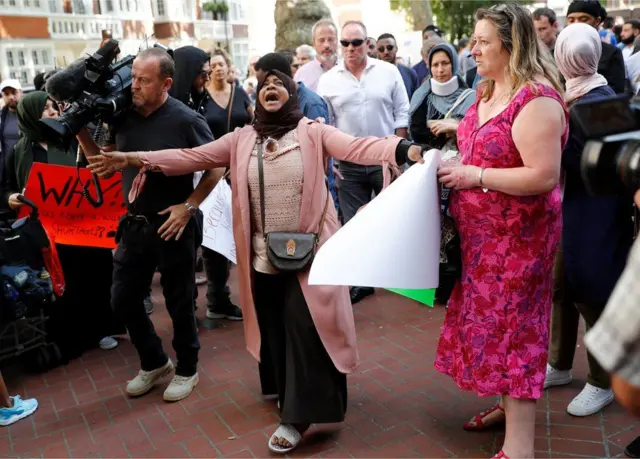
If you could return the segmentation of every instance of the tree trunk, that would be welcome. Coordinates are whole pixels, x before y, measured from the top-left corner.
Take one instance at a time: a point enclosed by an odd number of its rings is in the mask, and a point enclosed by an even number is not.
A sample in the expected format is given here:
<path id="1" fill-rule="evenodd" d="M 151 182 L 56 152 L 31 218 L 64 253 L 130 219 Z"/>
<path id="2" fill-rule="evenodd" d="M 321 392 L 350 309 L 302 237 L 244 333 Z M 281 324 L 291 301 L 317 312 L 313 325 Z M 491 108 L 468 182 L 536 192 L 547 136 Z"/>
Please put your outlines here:
<path id="1" fill-rule="evenodd" d="M 331 17 L 329 10 L 323 0 L 276 0 L 274 15 L 276 26 L 276 51 L 293 50 L 302 44 L 312 44 L 311 30 L 313 26 L 318 20 Z"/>
<path id="2" fill-rule="evenodd" d="M 413 27 L 414 30 L 419 31 L 423 30 L 427 25 L 433 24 L 433 16 L 429 0 L 416 0 L 410 2 L 411 8 L 410 14 L 412 19 Z"/>

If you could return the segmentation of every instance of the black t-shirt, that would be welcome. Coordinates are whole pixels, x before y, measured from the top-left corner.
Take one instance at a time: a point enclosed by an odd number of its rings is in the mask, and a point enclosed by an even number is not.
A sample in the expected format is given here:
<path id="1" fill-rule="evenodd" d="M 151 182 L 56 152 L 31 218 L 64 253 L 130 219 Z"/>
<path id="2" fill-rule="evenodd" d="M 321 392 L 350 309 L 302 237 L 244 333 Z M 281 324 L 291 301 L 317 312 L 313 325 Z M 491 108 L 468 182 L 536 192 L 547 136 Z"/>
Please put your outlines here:
<path id="1" fill-rule="evenodd" d="M 251 106 L 251 101 L 247 93 L 241 87 L 236 87 L 231 112 L 230 129 L 227 131 L 229 107 L 225 108 L 220 107 L 208 94 L 200 112 L 205 118 L 216 140 L 238 127 L 242 127 L 251 122 L 251 119 L 247 111 L 247 107 Z"/>
<path id="2" fill-rule="evenodd" d="M 165 103 L 146 118 L 132 110 L 114 127 L 116 147 L 118 151 L 127 152 L 143 151 L 152 152 L 166 149 L 185 148 L 193 148 L 213 141 L 212 133 L 204 119 L 181 102 L 169 97 Z M 170 177 L 158 172 L 147 172 L 145 185 L 133 204 L 129 203 L 128 196 L 139 170 L 135 168 L 126 168 L 122 175 L 122 189 L 125 202 L 130 212 L 152 216 L 173 205 L 183 203 L 193 191 L 193 174 Z"/>

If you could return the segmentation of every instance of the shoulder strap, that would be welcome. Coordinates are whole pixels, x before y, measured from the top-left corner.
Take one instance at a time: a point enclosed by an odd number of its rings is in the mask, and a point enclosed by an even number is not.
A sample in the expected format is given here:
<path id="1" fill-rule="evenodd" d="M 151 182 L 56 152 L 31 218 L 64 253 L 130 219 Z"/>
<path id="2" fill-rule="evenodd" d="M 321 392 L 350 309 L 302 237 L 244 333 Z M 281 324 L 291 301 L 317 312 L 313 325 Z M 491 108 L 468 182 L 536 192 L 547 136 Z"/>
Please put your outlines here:
<path id="1" fill-rule="evenodd" d="M 229 102 L 227 108 L 228 113 L 227 126 L 227 131 L 225 132 L 229 133 L 230 131 L 231 115 L 232 112 L 235 93 L 235 84 L 231 84 L 231 93 Z"/>
<path id="2" fill-rule="evenodd" d="M 450 109 L 445 116 L 445 120 L 446 119 L 450 118 L 455 109 L 462 103 L 471 92 L 475 92 L 475 90 L 468 88 L 463 91 Z"/>
<path id="3" fill-rule="evenodd" d="M 263 143 L 261 139 L 259 139 L 257 146 L 258 169 L 259 175 L 260 201 L 261 218 L 263 238 L 266 238 L 265 231 L 265 207 L 264 184 L 263 159 Z"/>

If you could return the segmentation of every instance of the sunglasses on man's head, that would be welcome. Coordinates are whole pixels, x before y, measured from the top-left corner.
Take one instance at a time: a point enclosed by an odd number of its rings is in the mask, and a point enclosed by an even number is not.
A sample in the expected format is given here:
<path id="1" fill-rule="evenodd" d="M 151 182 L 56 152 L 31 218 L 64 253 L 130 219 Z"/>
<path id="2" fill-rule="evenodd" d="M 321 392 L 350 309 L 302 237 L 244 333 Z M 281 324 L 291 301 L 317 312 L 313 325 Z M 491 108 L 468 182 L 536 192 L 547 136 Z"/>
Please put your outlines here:
<path id="1" fill-rule="evenodd" d="M 378 47 L 378 52 L 382 53 L 385 51 L 385 47 L 388 52 L 392 51 L 394 49 L 394 45 L 386 45 L 386 47 L 384 46 Z"/>
<path id="2" fill-rule="evenodd" d="M 340 40 L 340 44 L 346 48 L 350 46 L 348 45 L 354 45 L 352 46 L 356 48 L 362 45 L 365 41 L 364 39 L 356 39 L 351 41 L 347 40 Z"/>

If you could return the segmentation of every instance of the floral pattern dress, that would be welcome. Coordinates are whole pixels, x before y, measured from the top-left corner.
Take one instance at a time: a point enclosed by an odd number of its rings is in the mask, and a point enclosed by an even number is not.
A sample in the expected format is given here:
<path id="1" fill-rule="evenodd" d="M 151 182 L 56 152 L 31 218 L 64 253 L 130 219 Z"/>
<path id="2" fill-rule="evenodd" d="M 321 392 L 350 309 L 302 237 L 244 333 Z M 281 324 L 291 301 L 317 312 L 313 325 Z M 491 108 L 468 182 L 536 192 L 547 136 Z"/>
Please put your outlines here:
<path id="1" fill-rule="evenodd" d="M 561 199 L 559 187 L 545 194 L 520 197 L 476 188 L 452 193 L 451 212 L 460 234 L 462 254 L 462 274 L 451 296 L 438 347 L 435 365 L 437 370 L 452 377 L 460 388 L 473 391 L 480 396 L 508 395 L 519 399 L 538 399 L 542 395 L 545 376 L 549 341 L 550 314 L 552 301 L 554 256 L 561 237 Z M 458 144 L 463 163 L 486 168 L 512 168 L 524 166 L 511 135 L 512 125 L 520 111 L 527 103 L 537 97 L 550 97 L 565 105 L 560 95 L 551 86 L 537 84 L 522 88 L 503 112 L 478 127 L 477 103 L 470 108 L 458 129 Z M 568 127 L 562 137 L 562 146 L 567 142 Z"/>

